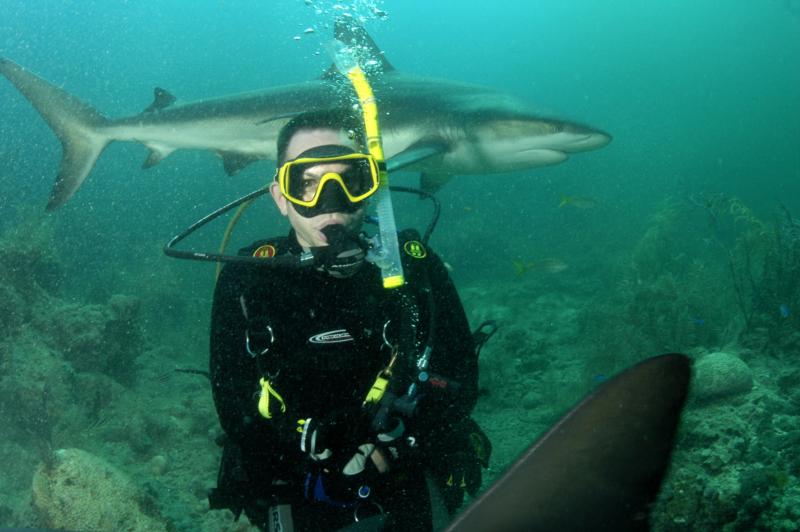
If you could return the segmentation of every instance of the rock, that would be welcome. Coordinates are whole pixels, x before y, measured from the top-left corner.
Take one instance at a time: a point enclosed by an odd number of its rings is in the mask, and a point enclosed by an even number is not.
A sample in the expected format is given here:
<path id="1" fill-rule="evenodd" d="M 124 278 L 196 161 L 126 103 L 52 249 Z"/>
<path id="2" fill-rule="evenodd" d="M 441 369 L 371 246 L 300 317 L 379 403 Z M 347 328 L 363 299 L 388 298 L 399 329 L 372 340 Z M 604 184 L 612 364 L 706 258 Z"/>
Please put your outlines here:
<path id="1" fill-rule="evenodd" d="M 522 403 L 523 409 L 531 411 L 541 408 L 544 403 L 543 398 L 541 392 L 531 390 L 526 393 L 523 398 Z"/>
<path id="2" fill-rule="evenodd" d="M 100 458 L 80 449 L 61 449 L 55 451 L 52 464 L 40 464 L 34 475 L 32 489 L 34 506 L 39 514 L 42 526 L 60 529 L 91 531 L 125 530 L 133 532 L 167 532 L 167 524 L 158 516 L 152 499 L 146 495 L 122 472 Z"/>
<path id="3" fill-rule="evenodd" d="M 162 476 L 167 471 L 168 467 L 168 459 L 163 455 L 159 454 L 152 457 L 149 463 L 149 469 L 152 474 L 156 476 Z"/>
<path id="4" fill-rule="evenodd" d="M 697 360 L 694 365 L 694 374 L 692 388 L 693 399 L 702 402 L 712 401 L 750 392 L 753 385 L 753 378 L 751 369 L 743 360 L 729 353 L 720 351 L 711 353 Z"/>
<path id="5" fill-rule="evenodd" d="M 141 309 L 142 303 L 138 297 L 122 294 L 114 294 L 109 300 L 108 305 L 116 319 L 125 322 L 133 322 L 139 317 Z"/>

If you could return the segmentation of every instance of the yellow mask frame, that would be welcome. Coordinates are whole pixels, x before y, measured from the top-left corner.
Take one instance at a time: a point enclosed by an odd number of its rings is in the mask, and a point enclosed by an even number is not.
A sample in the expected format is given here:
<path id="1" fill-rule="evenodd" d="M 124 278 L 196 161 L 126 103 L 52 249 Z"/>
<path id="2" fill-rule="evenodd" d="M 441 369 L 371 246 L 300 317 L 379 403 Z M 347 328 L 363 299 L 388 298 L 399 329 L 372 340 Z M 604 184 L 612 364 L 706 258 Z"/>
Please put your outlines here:
<path id="1" fill-rule="evenodd" d="M 327 157 L 312 157 L 295 159 L 287 162 L 278 169 L 277 178 L 281 194 L 289 201 L 297 205 L 308 207 L 315 207 L 327 182 L 336 180 L 351 203 L 358 203 L 373 195 L 380 187 L 380 168 L 377 160 L 373 155 L 358 153 L 352 153 L 344 155 Z M 295 166 L 304 165 L 335 164 L 355 160 L 367 160 L 370 173 L 371 183 L 367 191 L 357 195 L 353 194 L 342 176 L 335 172 L 327 172 L 322 175 L 313 197 L 309 201 L 295 196 L 289 191 L 289 183 L 292 171 Z"/>

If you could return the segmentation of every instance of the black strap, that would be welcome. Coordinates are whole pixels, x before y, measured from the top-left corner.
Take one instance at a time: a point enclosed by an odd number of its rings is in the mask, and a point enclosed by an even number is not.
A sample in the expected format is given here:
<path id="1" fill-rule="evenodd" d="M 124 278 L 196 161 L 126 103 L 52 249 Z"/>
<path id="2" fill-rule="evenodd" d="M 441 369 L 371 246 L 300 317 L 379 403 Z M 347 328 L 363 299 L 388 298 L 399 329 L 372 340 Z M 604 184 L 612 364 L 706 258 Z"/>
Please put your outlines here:
<path id="1" fill-rule="evenodd" d="M 478 356 L 483 347 L 495 333 L 498 327 L 494 320 L 486 320 L 478 326 L 472 334 L 475 345 L 475 352 Z"/>

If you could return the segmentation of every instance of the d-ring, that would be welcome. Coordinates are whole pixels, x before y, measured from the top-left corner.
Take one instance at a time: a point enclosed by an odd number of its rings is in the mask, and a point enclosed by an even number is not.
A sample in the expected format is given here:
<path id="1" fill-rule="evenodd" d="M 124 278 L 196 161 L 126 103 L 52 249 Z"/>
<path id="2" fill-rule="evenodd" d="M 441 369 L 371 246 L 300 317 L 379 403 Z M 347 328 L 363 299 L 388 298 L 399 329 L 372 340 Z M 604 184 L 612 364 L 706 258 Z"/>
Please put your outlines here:
<path id="1" fill-rule="evenodd" d="M 359 505 L 355 507 L 353 514 L 354 518 L 354 522 L 359 522 L 364 517 L 360 518 L 359 517 L 358 513 L 360 509 L 368 508 L 369 506 L 373 506 L 377 509 L 377 513 L 366 516 L 365 517 L 366 518 L 384 514 L 384 511 L 381 505 L 374 501 L 370 501 L 367 505 Z"/>
<path id="2" fill-rule="evenodd" d="M 246 349 L 249 355 L 254 358 L 260 355 L 266 354 L 269 350 L 274 342 L 274 334 L 270 325 L 266 325 L 266 330 L 269 332 L 270 338 L 269 344 L 260 352 L 254 352 L 251 347 L 251 342 L 250 338 L 249 327 L 245 332 L 246 345 Z"/>

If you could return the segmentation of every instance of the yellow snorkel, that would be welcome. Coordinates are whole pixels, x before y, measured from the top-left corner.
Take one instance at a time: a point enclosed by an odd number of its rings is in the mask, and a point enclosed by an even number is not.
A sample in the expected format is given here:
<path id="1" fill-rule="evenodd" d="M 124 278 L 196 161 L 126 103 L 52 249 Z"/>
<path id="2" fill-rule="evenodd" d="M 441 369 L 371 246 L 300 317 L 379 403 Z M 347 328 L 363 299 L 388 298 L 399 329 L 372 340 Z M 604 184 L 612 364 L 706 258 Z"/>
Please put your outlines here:
<path id="1" fill-rule="evenodd" d="M 348 77 L 357 95 L 362 111 L 369 153 L 377 160 L 379 167 L 380 185 L 376 194 L 376 209 L 379 231 L 379 243 L 367 253 L 367 259 L 374 263 L 381 269 L 384 288 L 390 289 L 404 285 L 404 277 L 398 242 L 395 222 L 379 125 L 377 104 L 370 84 L 354 55 L 352 49 L 335 39 L 331 49 L 334 62 L 339 72 Z"/>

